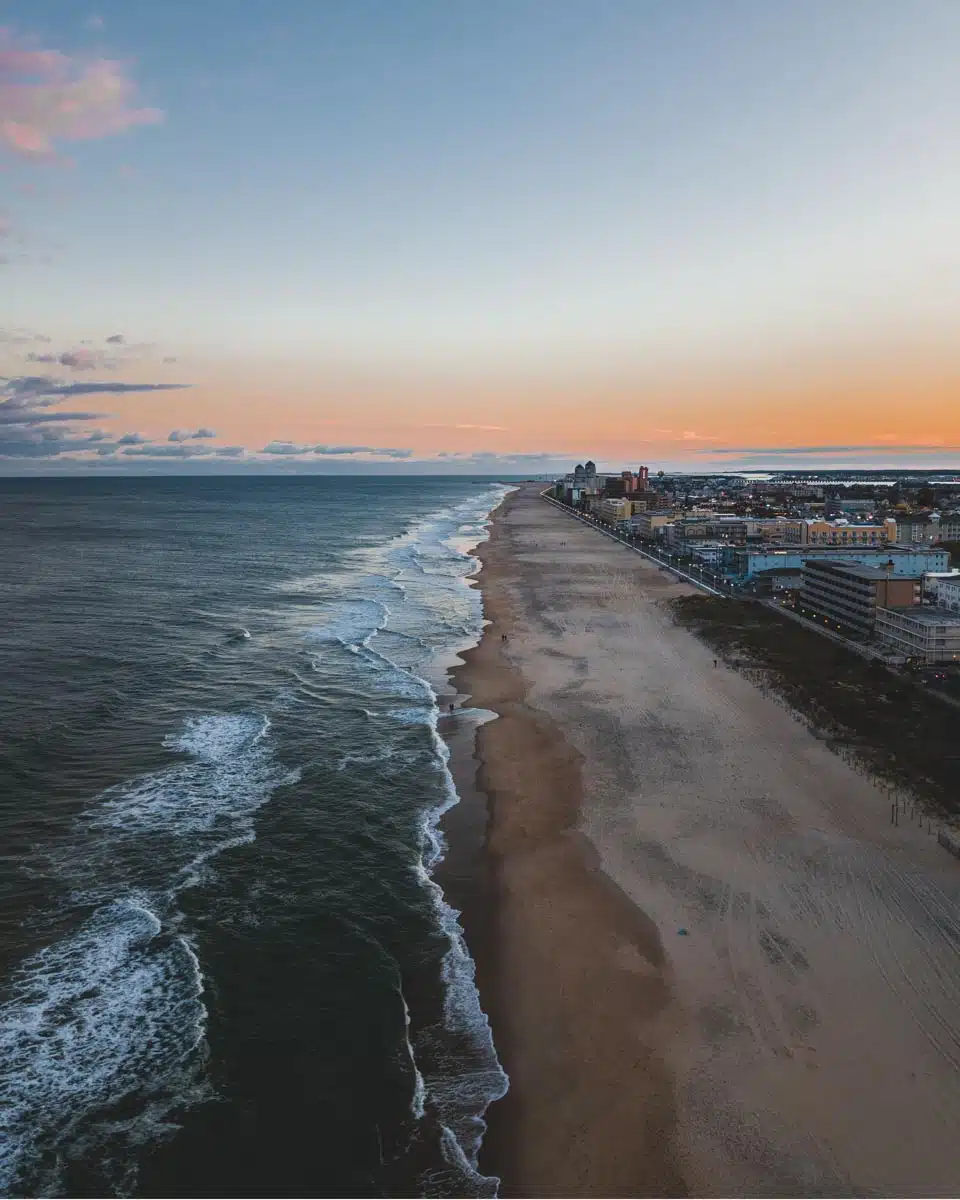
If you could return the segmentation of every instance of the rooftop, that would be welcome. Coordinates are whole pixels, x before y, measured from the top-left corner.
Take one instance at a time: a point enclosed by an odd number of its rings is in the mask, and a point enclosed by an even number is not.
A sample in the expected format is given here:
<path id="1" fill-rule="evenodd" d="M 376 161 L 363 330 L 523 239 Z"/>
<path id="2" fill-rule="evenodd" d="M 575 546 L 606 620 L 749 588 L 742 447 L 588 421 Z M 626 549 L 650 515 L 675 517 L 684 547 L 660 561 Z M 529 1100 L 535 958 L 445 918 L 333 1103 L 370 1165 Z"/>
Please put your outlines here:
<path id="1" fill-rule="evenodd" d="M 818 526 L 826 525 L 837 528 L 874 529 L 884 529 L 885 521 L 867 522 L 854 522 L 844 518 L 839 518 L 827 520 L 820 518 L 807 518 L 803 522 L 809 526 L 817 525 Z"/>
<path id="2" fill-rule="evenodd" d="M 812 557 L 807 559 L 807 566 L 814 566 L 818 564 L 829 571 L 870 581 L 884 580 L 894 578 L 901 582 L 909 581 L 911 577 L 901 576 L 891 576 L 886 569 L 856 564 L 844 564 Z"/>
<path id="3" fill-rule="evenodd" d="M 877 611 L 888 611 L 894 614 L 906 617 L 921 624 L 934 626 L 947 625 L 960 626 L 960 613 L 936 606 L 918 606 L 898 606 L 885 609 L 881 608 Z"/>
<path id="4" fill-rule="evenodd" d="M 769 543 L 766 547 L 742 547 L 742 551 L 749 554 L 764 555 L 774 553 L 834 558 L 842 562 L 844 558 L 865 554 L 888 557 L 919 555 L 925 556 L 936 553 L 946 555 L 947 551 L 939 546 L 925 546 L 921 547 L 899 544 L 893 544 L 882 546 L 855 546 L 811 545 Z"/>

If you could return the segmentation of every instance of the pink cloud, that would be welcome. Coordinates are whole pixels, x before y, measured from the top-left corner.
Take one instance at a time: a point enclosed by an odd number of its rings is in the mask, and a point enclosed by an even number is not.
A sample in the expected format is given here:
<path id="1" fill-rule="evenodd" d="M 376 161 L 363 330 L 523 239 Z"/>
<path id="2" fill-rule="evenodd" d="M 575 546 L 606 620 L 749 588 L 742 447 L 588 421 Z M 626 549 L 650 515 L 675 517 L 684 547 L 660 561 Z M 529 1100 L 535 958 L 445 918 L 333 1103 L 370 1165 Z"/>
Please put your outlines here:
<path id="1" fill-rule="evenodd" d="M 111 59 L 74 57 L 55 51 L 29 48 L 15 41 L 10 30 L 0 29 L 0 144 L 24 158 L 53 159 L 57 142 L 88 140 L 116 134 L 134 126 L 161 123 L 164 114 L 156 108 L 135 108 L 136 86 L 126 73 L 124 64 Z"/>

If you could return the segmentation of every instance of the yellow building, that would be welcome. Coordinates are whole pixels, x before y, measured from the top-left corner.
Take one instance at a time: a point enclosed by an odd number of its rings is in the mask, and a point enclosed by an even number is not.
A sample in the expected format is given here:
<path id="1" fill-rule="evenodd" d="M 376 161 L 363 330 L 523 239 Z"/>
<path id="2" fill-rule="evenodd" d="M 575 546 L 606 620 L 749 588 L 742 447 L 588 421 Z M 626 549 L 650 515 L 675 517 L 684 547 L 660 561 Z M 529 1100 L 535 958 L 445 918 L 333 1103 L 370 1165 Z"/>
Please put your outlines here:
<path id="1" fill-rule="evenodd" d="M 897 522 L 892 519 L 886 519 L 880 524 L 867 525 L 863 524 L 852 524 L 846 521 L 804 520 L 801 527 L 801 544 L 808 545 L 859 547 L 864 546 L 879 546 L 895 543 L 897 539 Z"/>
<path id="2" fill-rule="evenodd" d="M 600 510 L 600 515 L 602 519 L 611 523 L 629 520 L 633 512 L 632 501 L 622 498 L 604 498 L 601 503 Z"/>

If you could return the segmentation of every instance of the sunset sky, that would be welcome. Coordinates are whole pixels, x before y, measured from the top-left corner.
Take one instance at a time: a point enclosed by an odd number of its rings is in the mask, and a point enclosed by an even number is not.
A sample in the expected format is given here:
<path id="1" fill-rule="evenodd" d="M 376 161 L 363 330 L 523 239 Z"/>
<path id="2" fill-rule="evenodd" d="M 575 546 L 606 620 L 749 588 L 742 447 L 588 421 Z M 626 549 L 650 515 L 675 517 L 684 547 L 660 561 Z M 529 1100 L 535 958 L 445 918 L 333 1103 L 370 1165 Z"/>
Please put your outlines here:
<path id="1" fill-rule="evenodd" d="M 590 456 L 602 465 L 681 469 L 862 464 L 960 466 L 960 0 L 277 0 L 273 3 L 21 0 L 3 8 L 0 70 L 0 474 L 143 471 L 448 471 L 544 474 Z"/>

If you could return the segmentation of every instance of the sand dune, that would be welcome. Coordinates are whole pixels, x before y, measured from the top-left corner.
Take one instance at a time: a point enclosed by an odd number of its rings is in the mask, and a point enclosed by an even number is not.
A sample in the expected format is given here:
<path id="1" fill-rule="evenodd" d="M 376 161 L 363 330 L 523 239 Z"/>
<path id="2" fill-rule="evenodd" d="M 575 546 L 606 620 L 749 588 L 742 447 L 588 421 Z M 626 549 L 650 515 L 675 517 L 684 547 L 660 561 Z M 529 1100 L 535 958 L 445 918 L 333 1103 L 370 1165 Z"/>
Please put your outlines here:
<path id="1" fill-rule="evenodd" d="M 513 1090 L 492 1115 L 488 1156 L 504 1177 L 503 1195 L 954 1195 L 960 1192 L 960 867 L 915 825 L 890 826 L 887 795 L 836 757 L 796 720 L 672 622 L 663 601 L 682 590 L 656 567 L 542 502 L 528 489 L 502 508 L 480 577 L 492 629 L 460 674 L 460 686 L 502 717 L 480 731 L 481 781 L 493 799 L 489 847 L 498 870 L 497 995 L 485 995 Z"/>

